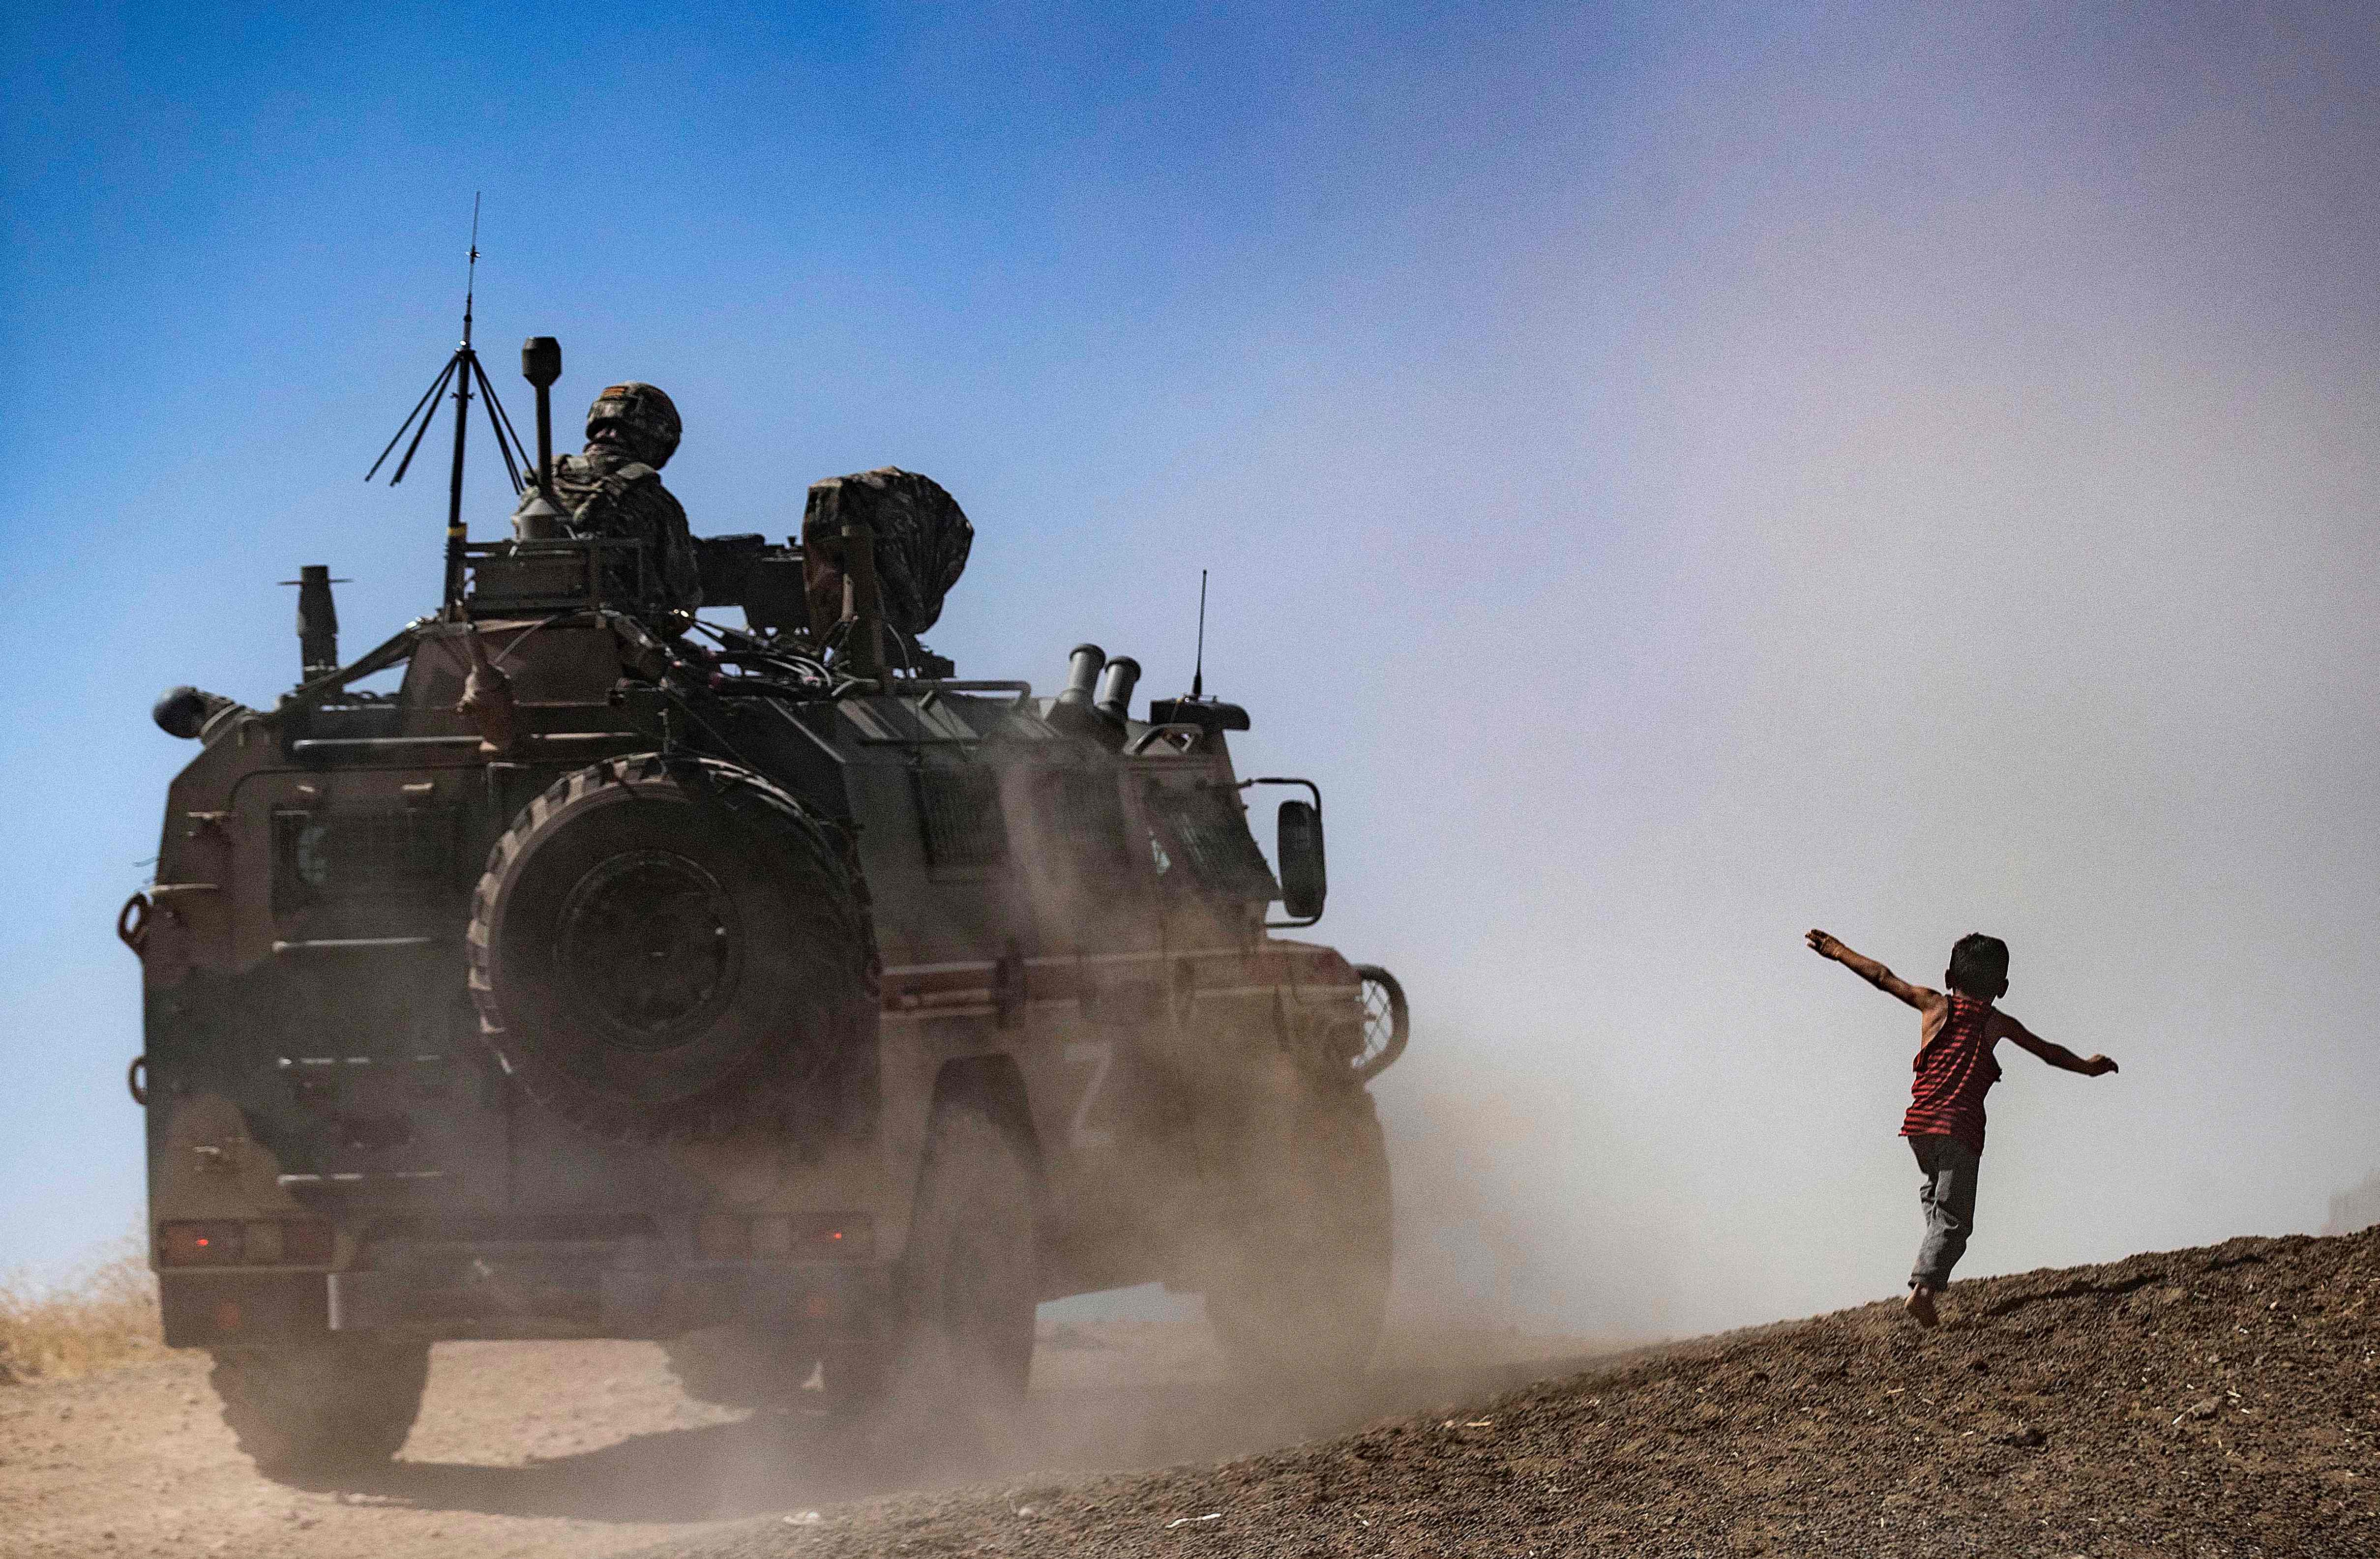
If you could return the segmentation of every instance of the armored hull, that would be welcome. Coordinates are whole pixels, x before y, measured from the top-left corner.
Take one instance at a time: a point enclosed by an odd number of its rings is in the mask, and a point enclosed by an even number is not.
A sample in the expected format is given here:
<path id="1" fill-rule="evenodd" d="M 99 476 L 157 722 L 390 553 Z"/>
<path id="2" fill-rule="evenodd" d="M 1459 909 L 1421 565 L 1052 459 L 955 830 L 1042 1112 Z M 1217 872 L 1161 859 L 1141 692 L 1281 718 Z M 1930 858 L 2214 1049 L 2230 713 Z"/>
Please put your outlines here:
<path id="1" fill-rule="evenodd" d="M 1251 1365 L 1359 1364 L 1378 1328 L 1389 1260 L 1387 1169 L 1365 1083 L 1404 1043 L 1402 999 L 1388 975 L 1268 929 L 1269 904 L 1319 892 L 1319 803 L 1293 802 L 1281 882 L 1247 828 L 1231 753 L 1232 706 L 1177 700 L 1137 720 L 1116 699 L 1037 698 L 1026 684 L 847 671 L 788 635 L 653 622 L 610 606 L 602 543 L 561 540 L 472 547 L 455 605 L 260 712 L 216 700 L 183 711 L 204 745 L 169 791 L 156 881 L 121 925 L 142 959 L 151 1215 L 169 1344 L 214 1348 L 235 1427 L 268 1466 L 393 1451 L 419 1396 L 418 1357 L 440 1337 L 727 1337 L 740 1361 L 717 1375 L 747 1394 L 821 1383 L 855 1404 L 920 1391 L 984 1401 L 1022 1390 L 1035 1300 L 1152 1280 L 1205 1292 L 1227 1343 Z"/>

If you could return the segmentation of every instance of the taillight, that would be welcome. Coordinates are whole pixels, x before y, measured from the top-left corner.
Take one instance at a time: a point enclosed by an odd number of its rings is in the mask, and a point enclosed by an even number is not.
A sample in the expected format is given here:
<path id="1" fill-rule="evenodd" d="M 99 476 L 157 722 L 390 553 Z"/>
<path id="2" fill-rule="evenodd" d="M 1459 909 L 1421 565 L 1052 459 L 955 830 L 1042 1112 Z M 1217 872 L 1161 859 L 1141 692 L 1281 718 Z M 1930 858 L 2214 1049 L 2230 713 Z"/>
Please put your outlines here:
<path id="1" fill-rule="evenodd" d="M 872 1220 L 865 1214 L 829 1214 L 744 1215 L 712 1215 L 701 1218 L 697 1228 L 697 1250 L 703 1258 L 720 1260 L 860 1261 L 873 1258 Z"/>
<path id="2" fill-rule="evenodd" d="M 159 1226 L 157 1240 L 158 1265 L 168 1266 L 328 1264 L 334 1245 L 333 1226 L 324 1220 L 248 1220 L 169 1221 Z"/>
<path id="3" fill-rule="evenodd" d="M 169 1222 L 159 1227 L 159 1265 L 202 1265 L 237 1264 L 244 1260 L 244 1227 L 237 1222 L 212 1221 L 205 1222 Z"/>

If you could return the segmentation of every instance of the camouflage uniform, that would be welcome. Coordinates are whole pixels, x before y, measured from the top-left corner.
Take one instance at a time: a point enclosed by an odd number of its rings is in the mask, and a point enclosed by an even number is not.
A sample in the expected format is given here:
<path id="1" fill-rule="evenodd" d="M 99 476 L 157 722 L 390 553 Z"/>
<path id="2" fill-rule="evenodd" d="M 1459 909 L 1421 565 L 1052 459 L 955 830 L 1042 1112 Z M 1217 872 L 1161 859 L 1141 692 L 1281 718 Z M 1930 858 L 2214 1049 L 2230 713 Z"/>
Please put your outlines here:
<path id="1" fill-rule="evenodd" d="M 701 592 L 687 521 L 682 507 L 662 484 L 657 470 L 617 451 L 591 445 L 581 454 L 557 456 L 553 477 L 555 501 L 569 514 L 569 533 L 580 537 L 599 536 L 638 540 L 645 544 L 645 590 L 639 605 L 690 611 L 701 604 Z M 618 588 L 627 593 L 631 564 L 623 566 L 617 577 Z"/>
<path id="2" fill-rule="evenodd" d="M 844 574 L 839 535 L 846 520 L 868 524 L 874 536 L 876 572 L 884 622 L 912 643 L 938 621 L 946 596 L 965 570 L 974 538 L 973 526 L 953 498 L 930 477 L 889 466 L 814 483 L 809 489 L 803 526 L 806 581 L 815 629 L 821 633 L 841 615 Z"/>
<path id="3" fill-rule="evenodd" d="M 633 382 L 606 388 L 590 407 L 587 426 L 589 444 L 581 454 L 557 456 L 552 477 L 555 501 L 566 514 L 569 533 L 580 537 L 611 537 L 644 542 L 644 590 L 638 604 L 647 609 L 691 611 L 702 603 L 699 574 L 685 511 L 662 482 L 659 472 L 678 444 L 679 424 L 676 410 L 662 393 L 649 385 Z M 624 594 L 630 594 L 631 569 L 623 567 L 613 584 Z"/>

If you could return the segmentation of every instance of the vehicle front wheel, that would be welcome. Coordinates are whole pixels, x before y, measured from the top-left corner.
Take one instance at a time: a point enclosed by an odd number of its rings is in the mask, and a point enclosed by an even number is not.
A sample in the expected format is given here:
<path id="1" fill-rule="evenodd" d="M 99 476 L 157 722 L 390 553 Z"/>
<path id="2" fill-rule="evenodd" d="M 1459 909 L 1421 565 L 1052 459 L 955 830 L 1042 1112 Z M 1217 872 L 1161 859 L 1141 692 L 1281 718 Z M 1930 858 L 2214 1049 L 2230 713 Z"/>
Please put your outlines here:
<path id="1" fill-rule="evenodd" d="M 1316 1100 L 1280 1149 L 1280 1160 L 1254 1189 L 1253 1206 L 1205 1296 L 1206 1311 L 1232 1372 L 1249 1379 L 1358 1374 L 1369 1362 L 1384 1325 L 1392 1256 L 1390 1181 L 1383 1137 L 1368 1094 L 1354 1091 L 1344 1097 Z"/>

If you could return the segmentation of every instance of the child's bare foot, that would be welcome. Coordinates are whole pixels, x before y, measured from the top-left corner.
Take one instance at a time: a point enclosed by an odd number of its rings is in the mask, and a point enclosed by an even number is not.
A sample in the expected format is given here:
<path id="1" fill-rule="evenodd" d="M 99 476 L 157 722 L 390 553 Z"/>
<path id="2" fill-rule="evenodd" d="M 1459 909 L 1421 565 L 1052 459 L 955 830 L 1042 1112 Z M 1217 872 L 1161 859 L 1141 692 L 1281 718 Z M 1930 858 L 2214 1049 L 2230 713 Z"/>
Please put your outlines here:
<path id="1" fill-rule="evenodd" d="M 1905 1311 L 1923 1327 L 1931 1329 L 1937 1324 L 1938 1318 L 1934 1300 L 1934 1292 L 1928 1286 L 1918 1285 L 1912 1287 L 1904 1303 Z"/>

